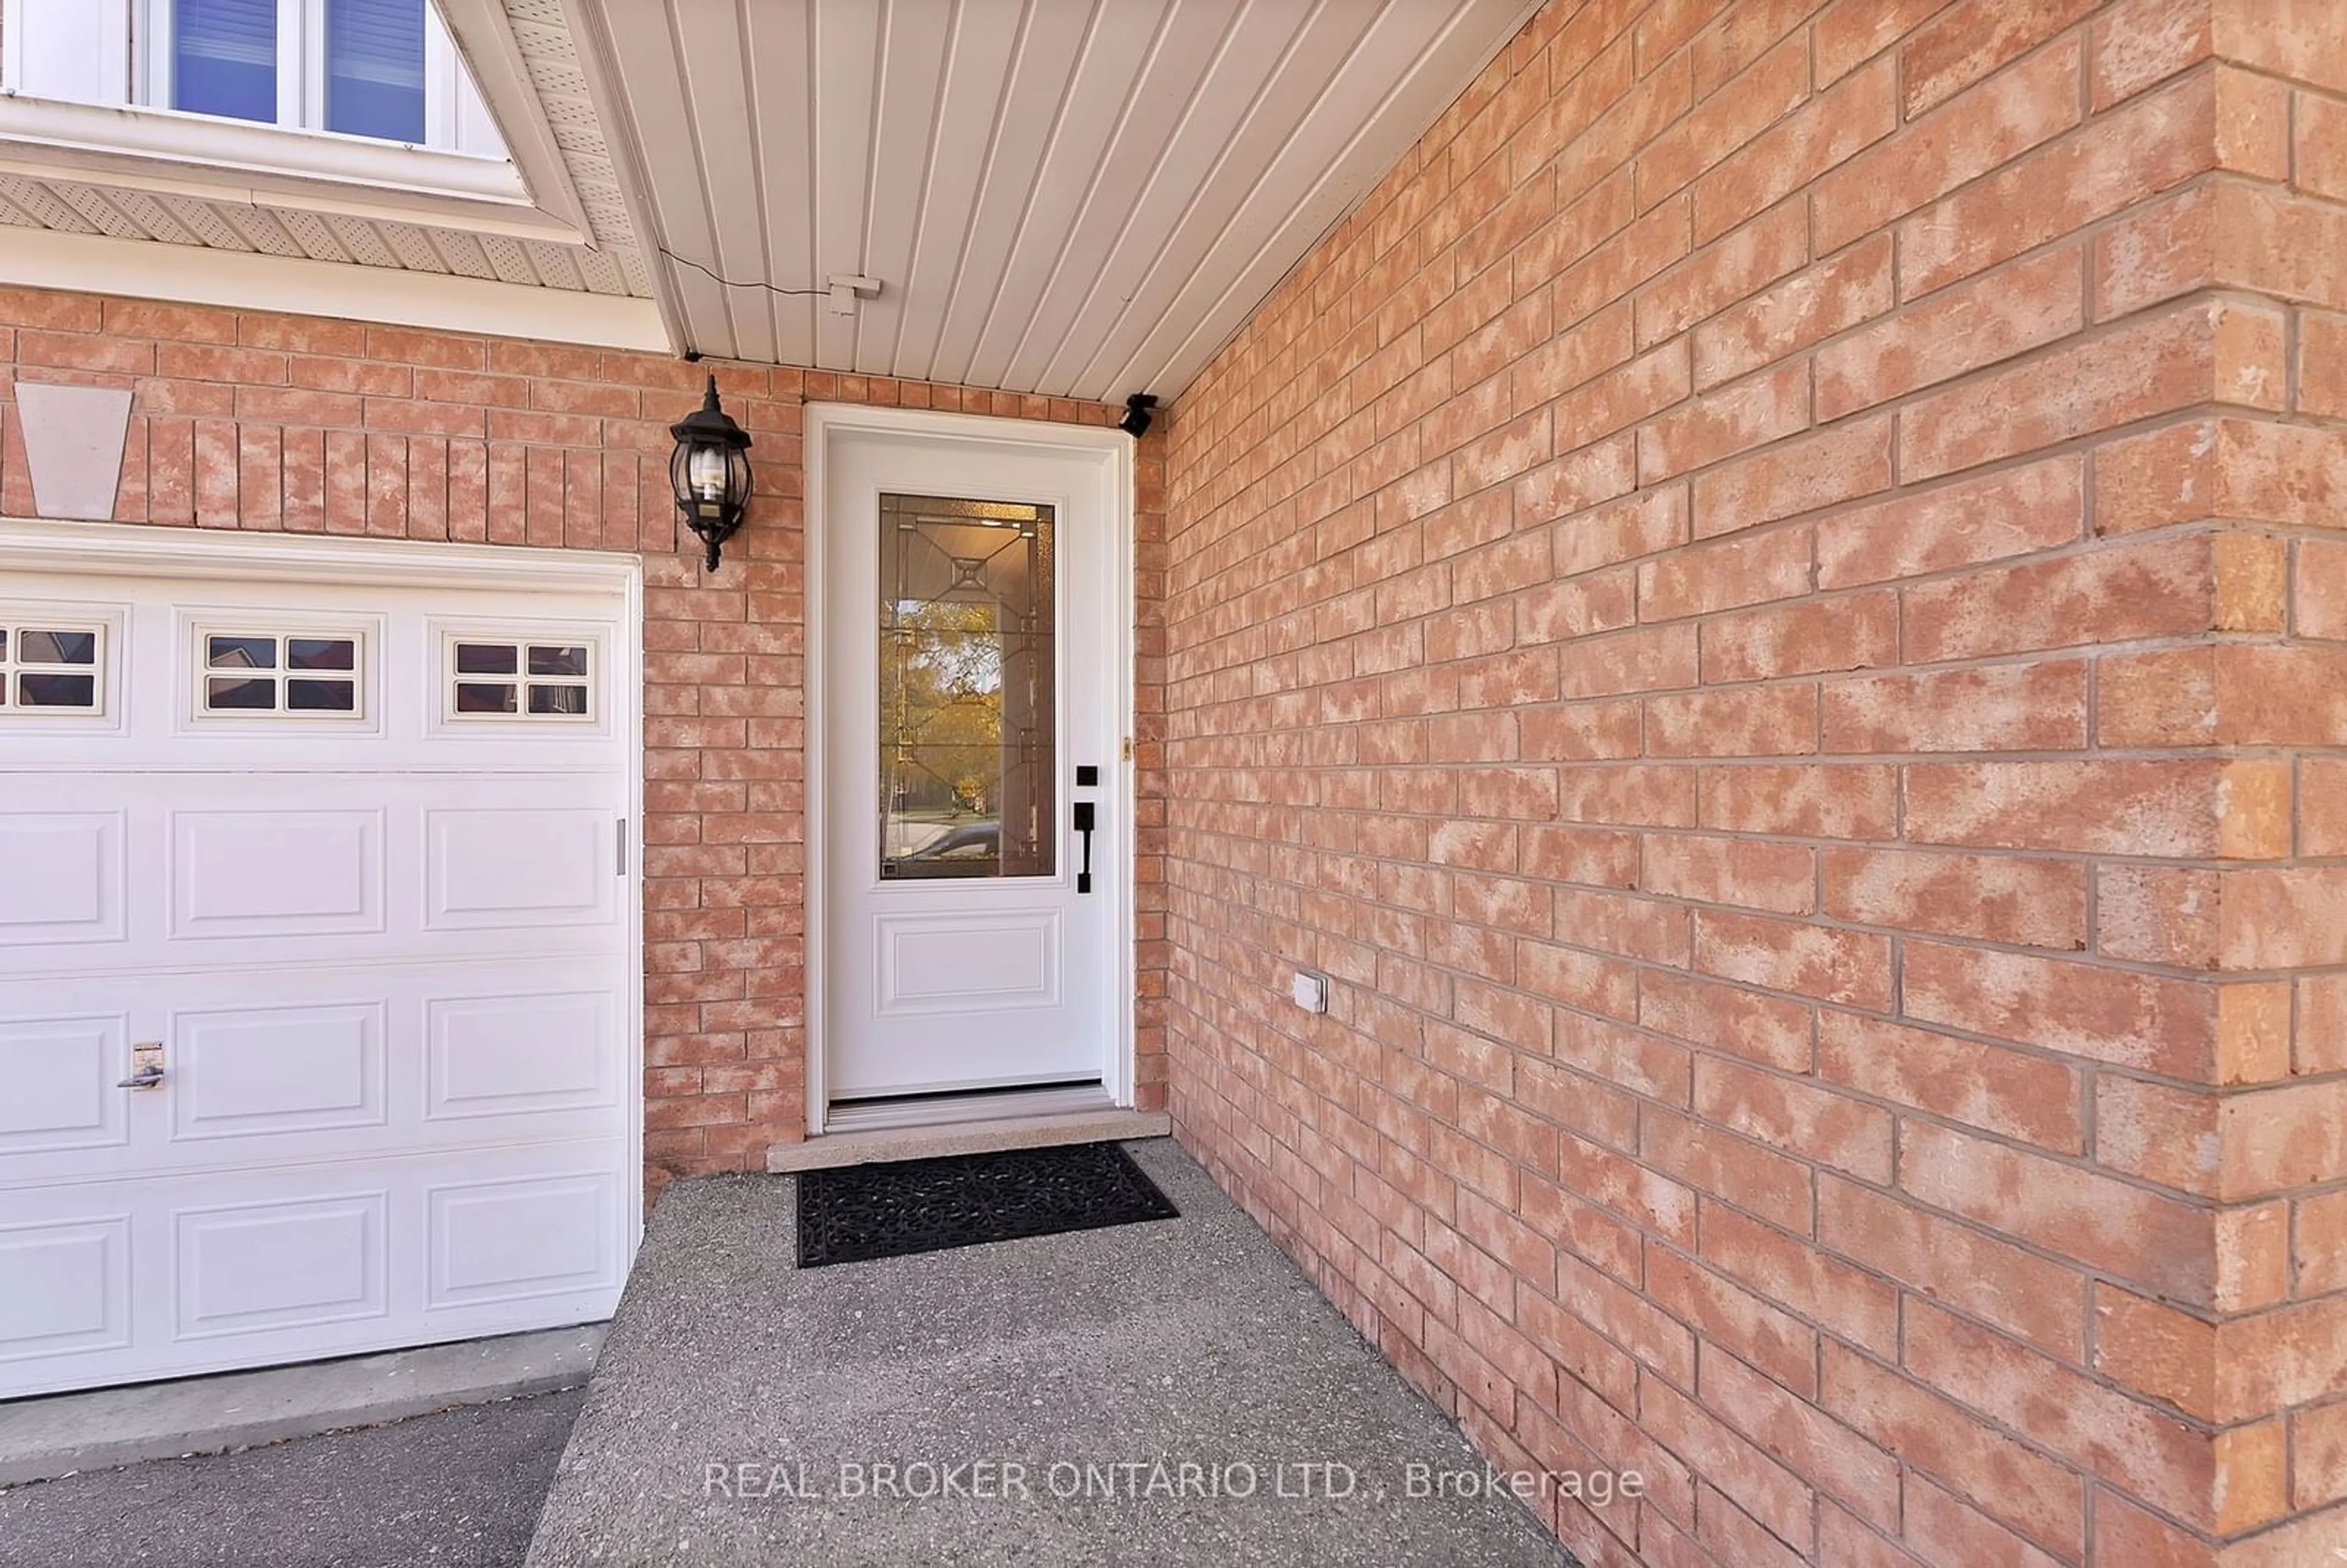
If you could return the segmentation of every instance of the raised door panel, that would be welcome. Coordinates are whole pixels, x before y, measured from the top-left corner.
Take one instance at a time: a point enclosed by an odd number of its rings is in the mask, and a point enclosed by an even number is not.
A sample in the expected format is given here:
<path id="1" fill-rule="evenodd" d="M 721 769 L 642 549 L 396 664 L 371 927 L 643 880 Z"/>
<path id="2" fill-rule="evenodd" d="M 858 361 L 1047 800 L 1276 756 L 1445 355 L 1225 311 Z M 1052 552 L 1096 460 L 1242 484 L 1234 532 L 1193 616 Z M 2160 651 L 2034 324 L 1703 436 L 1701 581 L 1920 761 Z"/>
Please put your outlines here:
<path id="1" fill-rule="evenodd" d="M 425 812 L 425 928 L 434 932 L 503 926 L 539 931 L 553 926 L 609 926 L 616 920 L 616 816 L 603 810 L 522 807 L 489 810 L 441 807 Z"/>
<path id="2" fill-rule="evenodd" d="M 0 1019 L 0 1155 L 36 1152 L 99 1149 L 122 1145 L 128 1138 L 128 1104 L 117 1082 L 128 1071 L 128 1019 L 119 1013 L 51 1019 Z"/>
<path id="3" fill-rule="evenodd" d="M 874 917 L 875 1008 L 879 1016 L 989 1012 L 1006 1009 L 1055 1008 L 1061 1002 L 1062 922 L 1059 909 L 975 910 L 960 914 Z"/>
<path id="4" fill-rule="evenodd" d="M 45 1359 L 123 1348 L 130 1342 L 131 1300 L 130 1218 L 127 1213 L 112 1213 L 51 1223 L 0 1226 L 0 1278 L 11 1283 L 0 1295 L 0 1363 Z M 5 1392 L 8 1378 L 0 1375 L 0 1392 Z"/>
<path id="5" fill-rule="evenodd" d="M 330 1195 L 298 1200 L 175 1209 L 173 1215 L 174 1335 L 180 1339 L 310 1327 L 389 1314 L 389 1192 L 380 1187 L 361 1186 Z"/>
<path id="6" fill-rule="evenodd" d="M 379 809 L 299 810 L 270 809 L 181 811 L 169 813 L 171 937 L 178 939 L 299 938 L 384 931 L 384 813 Z"/>
<path id="7" fill-rule="evenodd" d="M 432 998 L 425 1005 L 425 1119 L 433 1121 L 514 1116 L 540 1112 L 616 1107 L 620 1098 L 620 1055 L 614 996 L 607 991 L 514 992 Z"/>
<path id="8" fill-rule="evenodd" d="M 389 1003 L 377 999 L 354 1002 L 305 1003 L 177 1013 L 171 1027 L 173 1138 L 180 1140 L 211 1140 L 383 1126 L 389 1121 L 386 1086 Z"/>
<path id="9" fill-rule="evenodd" d="M 427 1307 L 434 1310 L 573 1293 L 616 1286 L 619 1268 L 607 1221 L 615 1202 L 613 1172 L 607 1170 L 444 1185 L 430 1190 L 426 1202 L 428 1266 Z"/>
<path id="10" fill-rule="evenodd" d="M 69 943 L 118 943 L 124 939 L 126 815 L 118 810 L 75 811 L 0 810 L 0 948 L 46 947 Z M 54 799 L 70 798 L 68 783 L 50 792 Z"/>

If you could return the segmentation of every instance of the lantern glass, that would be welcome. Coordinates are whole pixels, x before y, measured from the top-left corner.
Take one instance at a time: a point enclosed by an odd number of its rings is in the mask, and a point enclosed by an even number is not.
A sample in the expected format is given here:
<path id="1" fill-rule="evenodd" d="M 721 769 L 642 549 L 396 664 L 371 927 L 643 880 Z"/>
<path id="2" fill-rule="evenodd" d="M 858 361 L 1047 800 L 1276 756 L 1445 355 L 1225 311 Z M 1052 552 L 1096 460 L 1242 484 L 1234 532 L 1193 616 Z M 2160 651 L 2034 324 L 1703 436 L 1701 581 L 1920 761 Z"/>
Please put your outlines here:
<path id="1" fill-rule="evenodd" d="M 703 502 L 714 502 L 723 498 L 726 487 L 728 463 L 725 449 L 712 445 L 696 446 L 692 451 L 689 462 L 689 485 L 696 498 Z"/>

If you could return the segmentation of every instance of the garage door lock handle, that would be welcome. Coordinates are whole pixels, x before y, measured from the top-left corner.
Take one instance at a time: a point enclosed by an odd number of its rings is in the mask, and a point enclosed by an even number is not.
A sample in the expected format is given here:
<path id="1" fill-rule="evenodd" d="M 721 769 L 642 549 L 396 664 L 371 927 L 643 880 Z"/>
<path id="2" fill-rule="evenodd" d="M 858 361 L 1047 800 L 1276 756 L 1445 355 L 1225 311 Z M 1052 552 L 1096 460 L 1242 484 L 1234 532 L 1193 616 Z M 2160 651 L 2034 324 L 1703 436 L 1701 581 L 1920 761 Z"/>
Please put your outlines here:
<path id="1" fill-rule="evenodd" d="M 134 1044 L 132 1054 L 134 1071 L 131 1076 L 118 1082 L 118 1089 L 148 1090 L 159 1087 L 166 1077 L 161 1060 L 164 1046 L 159 1042 Z"/>

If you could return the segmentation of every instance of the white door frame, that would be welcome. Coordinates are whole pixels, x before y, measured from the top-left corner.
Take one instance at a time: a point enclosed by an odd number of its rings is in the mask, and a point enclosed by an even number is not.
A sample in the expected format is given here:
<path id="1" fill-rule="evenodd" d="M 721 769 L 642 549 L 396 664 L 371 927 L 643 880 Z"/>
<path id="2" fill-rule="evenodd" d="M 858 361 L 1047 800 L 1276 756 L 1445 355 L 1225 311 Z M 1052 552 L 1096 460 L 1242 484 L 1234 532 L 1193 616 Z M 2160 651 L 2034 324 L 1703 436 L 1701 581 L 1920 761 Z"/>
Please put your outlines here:
<path id="1" fill-rule="evenodd" d="M 644 969 L 641 868 L 644 762 L 641 704 L 643 573 L 641 557 L 615 552 L 286 534 L 248 534 L 112 523 L 61 522 L 0 518 L 0 574 L 15 571 L 255 581 L 513 589 L 518 595 L 565 589 L 587 592 L 620 591 L 624 604 L 610 685 L 613 721 L 627 743 L 628 856 L 625 875 L 626 1011 L 621 1020 L 627 1091 L 628 1158 L 624 1234 L 630 1263 L 642 1230 L 644 1102 Z"/>
<path id="2" fill-rule="evenodd" d="M 1132 751 L 1134 696 L 1133 446 L 1132 438 L 1112 428 L 913 409 L 813 403 L 805 405 L 803 459 L 805 479 L 806 880 L 806 1131 L 815 1136 L 825 1132 L 829 1112 L 825 996 L 825 702 L 823 612 L 828 440 L 835 435 L 859 433 L 1025 446 L 1097 460 L 1105 466 L 1113 499 L 1109 524 L 1110 572 L 1116 592 L 1111 613 L 1112 666 L 1123 673 L 1112 684 L 1112 718 L 1118 743 L 1112 759 L 1114 778 L 1102 792 L 1102 805 L 1118 819 L 1108 847 L 1122 857 L 1120 890 L 1111 911 L 1111 939 L 1117 961 L 1112 982 L 1122 1000 L 1103 1068 L 1102 1089 L 1116 1107 L 1134 1103 L 1134 992 L 1137 982 L 1134 839 L 1136 795 Z"/>

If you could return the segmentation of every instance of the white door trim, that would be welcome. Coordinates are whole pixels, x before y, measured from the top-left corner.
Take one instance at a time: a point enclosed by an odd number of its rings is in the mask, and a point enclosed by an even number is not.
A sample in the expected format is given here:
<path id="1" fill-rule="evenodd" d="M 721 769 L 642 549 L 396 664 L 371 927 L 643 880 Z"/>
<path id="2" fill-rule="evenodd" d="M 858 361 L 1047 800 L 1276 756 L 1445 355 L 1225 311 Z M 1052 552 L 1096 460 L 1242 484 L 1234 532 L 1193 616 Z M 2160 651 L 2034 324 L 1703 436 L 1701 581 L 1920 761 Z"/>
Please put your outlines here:
<path id="1" fill-rule="evenodd" d="M 627 1086 L 628 1172 L 636 1178 L 625 1184 L 625 1231 L 630 1255 L 642 1230 L 644 1103 L 644 968 L 641 873 L 644 762 L 641 704 L 643 573 L 641 557 L 615 552 L 279 534 L 240 534 L 115 523 L 62 522 L 0 517 L 0 572 L 15 570 L 254 580 L 620 591 L 624 602 L 610 687 L 612 722 L 626 742 L 627 860 L 624 877 L 627 1013 L 622 1021 Z"/>
<path id="2" fill-rule="evenodd" d="M 1108 543 L 1117 597 L 1111 615 L 1112 667 L 1124 673 L 1113 684 L 1112 720 L 1118 738 L 1114 783 L 1102 792 L 1103 805 L 1119 818 L 1107 847 L 1123 861 L 1120 892 L 1113 906 L 1112 940 L 1117 958 L 1117 1031 L 1103 1066 L 1102 1090 L 1116 1107 L 1131 1107 L 1134 1097 L 1135 892 L 1134 845 L 1135 777 L 1131 753 L 1134 702 L 1133 442 L 1112 428 L 922 410 L 812 403 L 805 405 L 803 446 L 805 484 L 806 867 L 806 1129 L 812 1136 L 825 1132 L 828 1115 L 824 986 L 825 942 L 824 711 L 825 682 L 821 630 L 828 440 L 835 435 L 858 432 L 1020 446 L 1100 459 L 1107 465 L 1114 499 Z"/>

